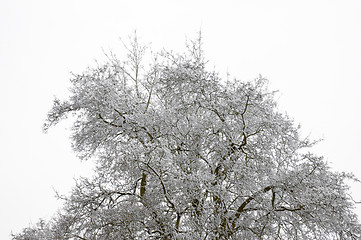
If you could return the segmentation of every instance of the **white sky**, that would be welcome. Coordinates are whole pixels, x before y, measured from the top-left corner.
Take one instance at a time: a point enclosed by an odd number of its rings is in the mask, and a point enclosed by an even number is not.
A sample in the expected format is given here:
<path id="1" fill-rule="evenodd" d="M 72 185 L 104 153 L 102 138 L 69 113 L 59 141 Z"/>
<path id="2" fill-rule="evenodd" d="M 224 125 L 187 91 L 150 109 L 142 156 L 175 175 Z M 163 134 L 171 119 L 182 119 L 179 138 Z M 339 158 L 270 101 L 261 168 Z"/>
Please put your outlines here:
<path id="1" fill-rule="evenodd" d="M 361 164 L 360 160 L 361 136 L 361 0 L 260 1 L 256 0 L 220 1 L 140 1 L 98 1 L 0 0 L 0 7 L 0 221 L 0 239 L 8 239 L 11 231 L 17 232 L 39 218 L 48 218 L 61 206 L 61 202 L 56 200 L 53 188 L 67 194 L 73 184 L 73 177 L 90 173 L 90 163 L 81 163 L 75 156 L 70 147 L 68 126 L 70 122 L 61 124 L 46 134 L 42 133 L 41 126 L 52 103 L 53 96 L 65 97 L 69 85 L 70 70 L 78 74 L 97 59 L 105 59 L 101 50 L 120 49 L 119 37 L 127 37 L 136 29 L 145 42 L 152 42 L 154 48 L 166 47 L 176 50 L 183 50 L 185 36 L 193 37 L 198 30 L 202 29 L 206 54 L 211 64 L 224 73 L 228 70 L 232 76 L 245 80 L 253 79 L 261 74 L 269 79 L 272 89 L 280 90 L 279 98 L 280 108 L 302 125 L 304 135 L 325 139 L 315 150 L 326 157 L 336 171 L 352 171 L 361 179 Z M 361 184 L 352 184 L 354 200 L 361 201 Z M 356 210 L 361 217 L 361 206 Z"/>

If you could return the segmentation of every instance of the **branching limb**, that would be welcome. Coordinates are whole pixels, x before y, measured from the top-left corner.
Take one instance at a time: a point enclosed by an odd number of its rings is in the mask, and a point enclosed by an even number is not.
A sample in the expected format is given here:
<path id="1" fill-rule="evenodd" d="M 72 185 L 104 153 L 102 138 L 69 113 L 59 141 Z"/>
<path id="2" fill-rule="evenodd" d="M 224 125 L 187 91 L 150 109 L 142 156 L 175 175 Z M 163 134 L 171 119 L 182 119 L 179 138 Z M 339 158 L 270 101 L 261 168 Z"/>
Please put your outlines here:
<path id="1" fill-rule="evenodd" d="M 161 184 L 164 196 L 168 203 L 170 204 L 171 208 L 175 210 L 175 204 L 169 199 L 167 191 L 164 183 L 162 179 L 158 173 L 148 164 L 150 163 L 145 163 L 148 168 L 156 175 L 159 180 Z"/>
<path id="2" fill-rule="evenodd" d="M 103 122 L 111 126 L 116 127 L 122 127 L 122 125 L 118 125 L 108 121 L 102 117 L 102 116 L 99 112 L 98 116 Z"/>
<path id="3" fill-rule="evenodd" d="M 263 189 L 255 193 L 251 196 L 248 197 L 238 208 L 234 217 L 234 219 L 232 225 L 235 225 L 235 221 L 239 218 L 241 214 L 244 210 L 247 205 L 259 195 L 263 193 L 267 192 L 273 189 L 276 186 L 268 186 Z"/>

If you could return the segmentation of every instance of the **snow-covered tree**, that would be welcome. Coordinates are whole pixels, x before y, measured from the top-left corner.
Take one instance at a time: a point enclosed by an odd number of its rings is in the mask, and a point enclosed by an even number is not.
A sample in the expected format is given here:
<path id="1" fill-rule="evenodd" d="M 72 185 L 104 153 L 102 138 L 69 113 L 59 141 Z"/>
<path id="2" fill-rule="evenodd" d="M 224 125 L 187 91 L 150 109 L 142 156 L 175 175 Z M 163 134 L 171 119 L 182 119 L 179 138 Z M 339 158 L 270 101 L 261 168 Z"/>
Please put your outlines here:
<path id="1" fill-rule="evenodd" d="M 150 50 L 134 38 L 127 48 L 127 58 L 122 61 L 110 53 L 107 62 L 73 77 L 70 98 L 63 101 L 56 99 L 44 127 L 45 131 L 71 114 L 76 116 L 72 131 L 72 143 L 74 149 L 81 159 L 96 159 L 95 177 L 78 179 L 70 195 L 62 198 L 65 202 L 63 209 L 51 220 L 14 235 L 13 239 L 206 239 L 359 239 L 361 228 L 356 216 L 352 211 L 354 204 L 348 193 L 347 179 L 354 179 L 351 174 L 333 172 L 322 158 L 311 153 L 310 148 L 316 142 L 300 137 L 300 129 L 291 119 L 277 111 L 274 93 L 267 88 L 267 80 L 260 76 L 253 81 L 222 80 L 216 72 L 208 70 L 202 49 L 200 38 L 187 45 L 187 52 L 182 54 L 164 51 L 152 56 L 152 61 L 145 59 Z"/>

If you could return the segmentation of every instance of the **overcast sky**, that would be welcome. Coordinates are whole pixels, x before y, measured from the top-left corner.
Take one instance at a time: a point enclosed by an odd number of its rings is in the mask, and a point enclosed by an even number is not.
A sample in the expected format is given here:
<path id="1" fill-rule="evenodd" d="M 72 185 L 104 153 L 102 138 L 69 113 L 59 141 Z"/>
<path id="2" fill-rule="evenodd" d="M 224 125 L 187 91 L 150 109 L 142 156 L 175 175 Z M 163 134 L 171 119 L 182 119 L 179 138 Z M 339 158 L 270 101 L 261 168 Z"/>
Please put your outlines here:
<path id="1" fill-rule="evenodd" d="M 250 80 L 261 74 L 270 80 L 271 89 L 281 91 L 277 96 L 280 110 L 287 113 L 301 124 L 303 135 L 325 139 L 314 150 L 323 155 L 335 171 L 352 171 L 361 179 L 361 31 L 361 0 L 260 1 L 256 0 L 218 1 L 115 1 L 64 0 L 60 1 L 41 0 L 0 0 L 0 203 L 0 239 L 8 239 L 11 231 L 17 232 L 40 218 L 50 218 L 62 204 L 55 197 L 54 189 L 64 194 L 68 193 L 74 183 L 73 178 L 82 175 L 90 175 L 91 163 L 80 162 L 72 151 L 69 139 L 69 122 L 65 122 L 50 130 L 48 134 L 42 133 L 41 127 L 55 95 L 60 98 L 66 97 L 69 86 L 70 72 L 81 73 L 86 67 L 95 65 L 95 59 L 104 59 L 103 50 L 120 50 L 119 37 L 126 38 L 136 30 L 144 42 L 151 42 L 155 49 L 164 48 L 183 51 L 186 36 L 192 38 L 200 28 L 203 32 L 205 52 L 211 66 L 215 66 L 224 76 L 226 71 L 241 80 Z M 352 184 L 352 194 L 356 201 L 361 201 L 361 184 Z M 361 218 L 361 206 L 356 209 Z"/>

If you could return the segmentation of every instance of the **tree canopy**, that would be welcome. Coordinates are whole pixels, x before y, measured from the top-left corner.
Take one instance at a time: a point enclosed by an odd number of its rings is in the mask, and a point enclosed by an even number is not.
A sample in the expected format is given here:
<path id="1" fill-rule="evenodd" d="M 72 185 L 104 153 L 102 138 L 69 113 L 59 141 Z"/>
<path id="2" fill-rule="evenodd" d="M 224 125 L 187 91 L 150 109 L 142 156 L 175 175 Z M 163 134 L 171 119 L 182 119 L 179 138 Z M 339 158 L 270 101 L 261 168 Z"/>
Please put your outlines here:
<path id="1" fill-rule="evenodd" d="M 63 100 L 55 99 L 44 126 L 45 131 L 73 113 L 76 118 L 73 125 L 71 139 L 73 148 L 81 159 L 95 159 L 96 165 L 93 178 L 79 178 L 69 196 L 61 196 L 65 206 L 49 221 L 42 221 L 18 234 L 14 235 L 12 239 L 80 239 L 84 240 L 107 239 L 360 239 L 361 227 L 353 211 L 354 203 L 349 195 L 349 188 L 345 180 L 354 178 L 352 174 L 333 172 L 323 158 L 309 151 L 316 142 L 300 136 L 300 128 L 288 117 L 278 111 L 274 97 L 275 92 L 268 90 L 266 79 L 261 76 L 252 81 L 222 79 L 217 72 L 208 70 L 202 47 L 201 38 L 189 42 L 185 53 L 179 54 L 164 50 L 152 55 L 148 46 L 142 45 L 135 36 L 129 45 L 125 45 L 126 57 L 122 60 L 110 53 L 106 62 L 73 76 L 70 98 Z"/>

